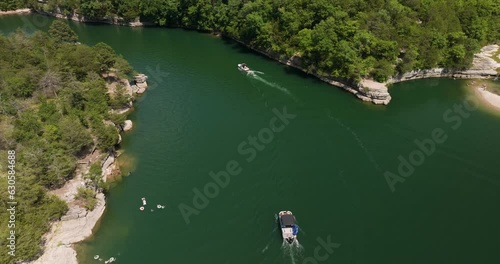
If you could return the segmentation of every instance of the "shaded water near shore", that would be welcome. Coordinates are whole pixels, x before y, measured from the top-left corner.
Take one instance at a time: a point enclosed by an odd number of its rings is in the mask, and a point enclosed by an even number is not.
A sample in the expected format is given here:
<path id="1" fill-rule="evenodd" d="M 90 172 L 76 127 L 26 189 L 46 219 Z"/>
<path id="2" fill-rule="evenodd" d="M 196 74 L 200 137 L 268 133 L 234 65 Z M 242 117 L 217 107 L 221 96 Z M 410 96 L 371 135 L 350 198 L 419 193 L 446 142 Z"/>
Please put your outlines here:
<path id="1" fill-rule="evenodd" d="M 454 106 L 463 104 L 468 94 L 463 82 L 444 79 L 421 80 L 397 84 L 389 89 L 393 99 L 388 107 L 363 103 L 350 94 L 228 42 L 209 35 L 176 29 L 136 28 L 70 23 L 83 43 L 92 45 L 103 40 L 130 62 L 136 70 L 149 75 L 150 90 L 138 100 L 133 114 L 134 130 L 124 136 L 122 147 L 133 157 L 136 165 L 129 177 L 113 188 L 108 196 L 108 208 L 95 235 L 77 248 L 81 264 L 100 263 L 92 258 L 97 254 L 106 259 L 113 256 L 121 263 L 382 263 L 495 263 L 500 261 L 497 238 L 500 234 L 500 210 L 500 174 L 497 166 L 500 154 L 500 118 L 482 110 L 455 112 Z M 201 190 L 213 181 L 208 173 L 224 170 L 230 160 L 238 161 L 241 172 L 231 178 L 227 185 L 186 223 L 178 207 L 182 203 L 193 207 L 194 188 Z M 419 149 L 413 141 L 430 139 L 435 129 L 442 129 L 447 139 L 442 143 L 435 143 L 437 150 L 419 160 L 416 153 L 412 157 L 421 164 L 391 191 L 383 172 L 398 174 L 399 155 L 406 160 Z M 279 132 L 248 162 L 249 154 L 240 155 L 237 146 L 271 125 L 276 109 L 282 112 L 286 106 L 287 112 L 296 116 Z M 292 210 L 300 225 L 299 239 L 302 249 L 291 256 L 283 248 L 274 215 L 281 210 Z M 34 20 L 52 20 L 31 15 L 23 17 L 0 17 L 0 30 L 7 33 Z M 251 78 L 237 71 L 236 64 L 242 62 L 263 73 Z M 145 211 L 139 211 L 142 197 L 147 197 L 148 204 Z M 156 204 L 166 205 L 165 209 L 157 209 Z M 45 31 L 49 25 L 38 23 Z M 315 257 L 316 247 L 322 248 Z"/>

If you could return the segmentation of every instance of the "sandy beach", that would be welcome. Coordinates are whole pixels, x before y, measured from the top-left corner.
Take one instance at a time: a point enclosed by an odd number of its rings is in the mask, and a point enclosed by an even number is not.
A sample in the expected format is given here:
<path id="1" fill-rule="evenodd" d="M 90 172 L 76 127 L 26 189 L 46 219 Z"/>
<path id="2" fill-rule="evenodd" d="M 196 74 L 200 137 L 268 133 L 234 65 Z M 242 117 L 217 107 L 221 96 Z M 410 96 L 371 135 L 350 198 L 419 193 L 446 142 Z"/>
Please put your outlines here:
<path id="1" fill-rule="evenodd" d="M 490 92 L 484 89 L 480 88 L 478 90 L 484 100 L 490 104 L 492 106 L 500 110 L 500 95 L 498 95 L 492 92 Z"/>
<path id="2" fill-rule="evenodd" d="M 27 8 L 23 9 L 19 9 L 15 10 L 5 11 L 0 10 L 0 15 L 7 15 L 24 14 L 31 13 L 31 9 Z"/>
<path id="3" fill-rule="evenodd" d="M 500 113 L 500 95 L 497 94 L 491 91 L 492 89 L 492 82 L 486 81 L 482 81 L 474 80 L 470 82 L 469 82 L 468 86 L 473 89 L 474 93 L 477 97 L 484 105 L 490 109 Z"/>

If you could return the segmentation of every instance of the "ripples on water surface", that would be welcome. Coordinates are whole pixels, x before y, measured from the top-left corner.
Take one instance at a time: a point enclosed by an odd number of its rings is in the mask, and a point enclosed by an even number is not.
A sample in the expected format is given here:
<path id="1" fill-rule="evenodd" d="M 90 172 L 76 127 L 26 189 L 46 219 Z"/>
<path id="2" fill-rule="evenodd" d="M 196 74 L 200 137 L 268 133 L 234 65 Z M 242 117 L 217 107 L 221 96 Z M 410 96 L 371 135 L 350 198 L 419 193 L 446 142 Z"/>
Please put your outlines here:
<path id="1" fill-rule="evenodd" d="M 450 80 L 426 80 L 403 83 L 389 89 L 394 99 L 388 107 L 362 103 L 349 94 L 241 48 L 233 43 L 190 31 L 155 28 L 132 28 L 71 23 L 83 43 L 94 44 L 101 41 L 108 43 L 128 60 L 137 71 L 149 74 L 151 88 L 138 102 L 133 115 L 134 131 L 124 136 L 123 147 L 135 162 L 130 175 L 113 188 L 108 197 L 108 208 L 94 237 L 79 247 L 81 263 L 98 263 L 92 258 L 96 254 L 106 257 L 115 256 L 120 264 L 153 263 L 300 263 L 312 256 L 321 239 L 340 244 L 322 263 L 496 263 L 500 261 L 497 251 L 500 228 L 498 158 L 500 154 L 500 123 L 497 117 L 481 110 L 472 113 L 456 131 L 442 119 L 443 114 L 466 97 L 463 82 Z M 391 193 L 383 174 L 386 170 L 397 172 L 399 154 L 405 156 L 416 149 L 413 140 L 429 138 L 434 128 L 442 128 L 449 138 Z M 178 208 L 181 203 L 192 205 L 193 188 L 202 189 L 210 181 L 209 172 L 223 170 L 229 160 L 238 160 L 243 172 L 231 178 L 230 183 L 186 224 Z M 249 164 L 237 149 L 239 144 L 269 125 L 275 107 L 281 111 L 285 107 L 296 116 Z M 292 210 L 304 231 L 298 234 L 303 249 L 299 255 L 285 255 L 274 215 L 281 210 Z M 10 32 L 23 23 L 18 17 L 2 17 L 0 27 L 5 32 Z M 241 74 L 235 66 L 245 61 L 251 68 L 264 73 L 252 78 Z M 165 210 L 139 211 L 140 197 L 146 197 L 151 205 L 165 204 Z M 150 69 L 159 69 L 168 75 L 162 80 L 155 79 Z"/>

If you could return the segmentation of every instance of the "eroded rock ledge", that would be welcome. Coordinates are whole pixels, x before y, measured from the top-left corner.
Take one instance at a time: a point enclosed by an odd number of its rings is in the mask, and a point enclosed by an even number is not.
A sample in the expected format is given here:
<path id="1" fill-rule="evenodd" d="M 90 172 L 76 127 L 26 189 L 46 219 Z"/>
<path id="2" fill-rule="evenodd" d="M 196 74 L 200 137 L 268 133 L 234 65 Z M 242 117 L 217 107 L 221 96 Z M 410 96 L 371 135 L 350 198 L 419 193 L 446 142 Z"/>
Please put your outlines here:
<path id="1" fill-rule="evenodd" d="M 312 75 L 327 83 L 341 88 L 353 94 L 359 99 L 376 104 L 382 104 L 387 105 L 392 99 L 388 91 L 388 85 L 394 83 L 418 79 L 429 78 L 437 78 L 446 77 L 450 78 L 473 79 L 482 78 L 480 79 L 493 78 L 498 74 L 496 69 L 500 69 L 500 63 L 491 58 L 499 49 L 499 45 L 491 45 L 483 47 L 480 53 L 476 54 L 473 62 L 473 66 L 469 69 L 461 71 L 448 70 L 443 68 L 437 68 L 425 70 L 418 70 L 391 77 L 387 82 L 382 83 L 369 79 L 362 80 L 358 83 L 353 83 L 352 81 L 329 77 L 320 76 L 314 73 L 309 72 L 302 68 L 300 61 L 300 57 L 294 56 L 288 59 L 281 59 L 279 54 L 256 49 L 234 38 L 232 39 L 251 49 L 287 65 L 295 68 Z M 92 22 L 113 24 L 133 27 L 151 25 L 156 23 L 140 21 L 139 17 L 132 21 L 128 21 L 118 16 L 98 18 L 88 18 L 74 12 L 70 15 L 64 15 L 60 9 L 51 12 L 40 10 L 32 10 L 38 13 L 65 19 L 69 19 L 80 22 Z M 136 85 L 131 87 L 135 93 L 140 94 L 144 92 L 145 88 L 141 87 L 142 83 L 136 81 Z M 145 78 L 142 82 L 147 86 Z"/>
<path id="2" fill-rule="evenodd" d="M 276 60 L 281 63 L 297 69 L 314 76 L 323 81 L 330 84 L 341 88 L 353 94 L 360 99 L 364 101 L 372 102 L 376 104 L 382 104 L 386 105 L 391 101 L 391 97 L 385 84 L 376 82 L 372 80 L 363 80 L 359 83 L 355 83 L 351 81 L 337 78 L 320 76 L 319 74 L 309 72 L 302 67 L 301 58 L 298 56 L 293 56 L 288 59 L 281 59 L 279 53 L 268 52 L 256 49 L 236 39 L 232 38 L 235 41 L 257 52 Z"/>
<path id="3" fill-rule="evenodd" d="M 109 16 L 98 18 L 94 18 L 86 17 L 82 15 L 75 12 L 67 15 L 62 12 L 59 7 L 54 11 L 48 11 L 36 9 L 32 11 L 40 14 L 65 19 L 67 19 L 79 22 L 90 23 L 103 23 L 133 27 L 150 26 L 156 25 L 154 23 L 148 22 L 144 22 L 137 18 L 132 21 L 125 20 L 125 19 L 118 16 Z"/>
<path id="4" fill-rule="evenodd" d="M 493 58 L 497 53 L 500 47 L 499 45 L 489 45 L 482 48 L 480 53 L 475 54 L 473 61 L 473 65 L 470 69 L 464 70 L 449 70 L 442 68 L 437 68 L 426 70 L 418 70 L 391 77 L 387 82 L 382 83 L 369 79 L 364 79 L 357 83 L 320 76 L 313 74 L 313 75 L 330 84 L 340 87 L 353 94 L 361 100 L 374 103 L 387 105 L 390 101 L 391 97 L 388 91 L 388 85 L 394 83 L 418 79 L 431 78 L 441 78 L 445 77 L 449 78 L 468 79 L 492 79 L 497 77 L 500 66 L 500 56 L 496 59 Z M 277 59 L 283 63 L 301 70 L 305 71 L 300 65 L 300 58 L 293 57 L 287 61 Z M 279 58 L 279 56 L 262 52 L 266 55 L 272 58 Z"/>
<path id="5" fill-rule="evenodd" d="M 73 244 L 82 241 L 91 235 L 93 229 L 105 210 L 105 197 L 103 193 L 97 193 L 96 197 L 97 203 L 93 210 L 88 210 L 81 206 L 75 197 L 78 192 L 79 187 L 85 186 L 84 175 L 90 170 L 90 165 L 102 159 L 102 153 L 95 149 L 91 154 L 80 160 L 77 167 L 74 178 L 66 182 L 64 186 L 58 189 L 51 191 L 50 194 L 57 196 L 68 204 L 69 210 L 60 220 L 52 223 L 50 231 L 44 236 L 45 248 L 43 253 L 39 258 L 34 261 L 28 263 L 39 264 L 78 264 L 76 256 L 76 252 L 73 248 Z M 106 177 L 104 170 L 103 177 Z"/>
<path id="6" fill-rule="evenodd" d="M 93 149 L 90 154 L 77 162 L 77 169 L 75 170 L 73 179 L 66 182 L 61 188 L 51 191 L 50 194 L 57 196 L 68 204 L 69 211 L 58 221 L 52 223 L 50 230 L 44 237 L 44 247 L 43 254 L 37 259 L 23 264 L 78 264 L 76 251 L 73 249 L 73 245 L 86 239 L 92 235 L 94 227 L 99 221 L 105 210 L 105 195 L 99 191 L 96 195 L 97 202 L 93 210 L 86 209 L 75 197 L 78 192 L 78 188 L 86 186 L 89 182 L 84 177 L 89 171 L 92 164 L 100 164 L 102 172 L 101 176 L 103 181 L 107 181 L 120 174 L 120 168 L 116 160 L 117 154 L 113 151 L 106 153 L 101 153 L 98 149 Z M 131 96 L 131 100 L 129 106 L 119 110 L 118 113 L 124 113 L 129 111 L 133 106 L 132 102 L 134 94 L 138 94 L 142 93 L 146 90 L 147 86 L 146 80 L 147 76 L 140 74 L 134 77 L 134 85 L 130 85 L 127 79 L 118 80 L 115 75 L 109 74 L 106 78 L 110 81 L 107 83 L 108 93 L 113 94 L 117 84 L 125 86 L 127 94 Z M 132 121 L 127 120 L 122 124 L 114 124 L 109 121 L 105 121 L 106 124 L 117 127 L 117 133 L 132 129 Z M 133 87 L 140 83 L 140 93 Z M 117 145 L 122 140 L 120 136 Z"/>

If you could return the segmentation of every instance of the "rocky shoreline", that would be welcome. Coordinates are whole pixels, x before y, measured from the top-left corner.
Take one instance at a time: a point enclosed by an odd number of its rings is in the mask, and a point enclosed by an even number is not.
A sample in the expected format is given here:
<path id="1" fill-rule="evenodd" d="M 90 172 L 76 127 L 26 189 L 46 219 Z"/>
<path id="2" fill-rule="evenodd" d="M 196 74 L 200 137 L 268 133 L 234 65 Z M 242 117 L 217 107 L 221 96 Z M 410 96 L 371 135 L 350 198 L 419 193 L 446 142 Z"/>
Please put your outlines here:
<path id="1" fill-rule="evenodd" d="M 489 45 L 482 48 L 479 53 L 475 54 L 472 67 L 466 70 L 459 70 L 453 71 L 442 68 L 437 68 L 426 70 L 413 71 L 390 78 L 386 84 L 396 83 L 411 80 L 429 78 L 442 78 L 469 79 L 492 79 L 499 75 L 498 69 L 500 69 L 500 63 L 493 59 L 493 57 L 498 51 L 500 47 L 499 45 Z"/>
<path id="2" fill-rule="evenodd" d="M 102 154 L 96 150 L 81 160 L 79 162 L 74 178 L 69 181 L 61 188 L 49 192 L 64 201 L 68 204 L 69 210 L 59 221 L 52 223 L 50 230 L 44 237 L 45 244 L 43 253 L 37 260 L 27 263 L 40 264 L 78 264 L 76 251 L 73 248 L 73 244 L 84 240 L 92 234 L 92 230 L 103 214 L 105 210 L 105 197 L 103 193 L 96 194 L 97 203 L 94 209 L 91 211 L 81 207 L 77 202 L 75 198 L 79 187 L 85 186 L 85 181 L 83 177 L 89 170 L 90 164 L 100 161 Z M 103 177 L 106 176 L 103 170 Z"/>
<path id="3" fill-rule="evenodd" d="M 105 195 L 101 192 L 97 192 L 96 197 L 97 202 L 93 210 L 89 210 L 83 207 L 76 197 L 78 192 L 78 188 L 86 186 L 88 180 L 84 177 L 89 171 L 91 165 L 97 163 L 101 165 L 101 176 L 104 182 L 108 181 L 115 176 L 120 173 L 120 169 L 117 160 L 116 162 L 117 153 L 113 151 L 109 153 L 101 153 L 99 150 L 93 149 L 90 154 L 79 160 L 73 178 L 65 183 L 61 188 L 50 191 L 49 193 L 56 196 L 67 203 L 69 209 L 67 213 L 58 221 L 51 223 L 50 231 L 44 235 L 44 249 L 42 254 L 36 260 L 22 263 L 25 264 L 78 264 L 76 251 L 74 250 L 73 245 L 86 239 L 92 235 L 94 228 L 101 218 L 105 211 L 106 207 Z M 115 80 L 107 84 L 109 93 L 113 93 L 113 88 L 116 84 L 126 82 L 126 92 L 131 96 L 143 93 L 147 87 L 146 80 L 148 76 L 142 75 L 136 76 L 134 85 L 130 85 L 127 80 Z M 132 121 L 127 120 L 122 124 L 110 124 L 117 127 L 117 133 L 121 132 L 128 131 L 132 128 Z M 129 111 L 133 106 L 132 101 L 130 101 L 129 107 L 122 109 L 121 114 Z M 134 90 L 133 86 L 141 85 L 141 90 Z M 121 135 L 117 143 L 118 145 L 121 140 Z"/>
<path id="4" fill-rule="evenodd" d="M 312 75 L 325 82 L 343 89 L 353 94 L 358 98 L 364 101 L 379 104 L 387 105 L 392 99 L 388 91 L 388 87 L 390 84 L 418 79 L 433 78 L 475 79 L 491 79 L 499 77 L 500 63 L 493 58 L 500 48 L 500 45 L 490 45 L 483 47 L 479 53 L 475 54 L 472 67 L 466 70 L 460 70 L 454 71 L 441 68 L 437 68 L 425 70 L 419 70 L 391 77 L 387 82 L 382 83 L 369 79 L 362 79 L 358 84 L 347 81 L 320 76 L 314 73 L 309 73 L 301 67 L 300 58 L 294 57 L 287 60 L 280 59 L 278 54 L 273 54 L 256 49 L 234 38 L 233 40 L 253 50 L 278 61 L 283 64 L 290 66 Z M 500 54 L 498 58 L 500 61 Z"/>
<path id="5" fill-rule="evenodd" d="M 364 101 L 371 102 L 375 104 L 382 104 L 386 105 L 390 102 L 391 98 L 386 85 L 372 80 L 364 79 L 358 84 L 345 80 L 320 76 L 317 74 L 308 72 L 303 68 L 301 66 L 300 57 L 294 56 L 288 59 L 280 59 L 279 54 L 267 52 L 256 49 L 237 39 L 231 38 L 233 40 L 256 52 L 264 55 L 281 63 L 299 70 L 307 74 L 309 74 L 331 85 L 339 87 L 353 94 L 358 98 Z"/>
<path id="6" fill-rule="evenodd" d="M 498 51 L 499 45 L 491 45 L 483 47 L 480 53 L 475 54 L 473 65 L 470 69 L 464 70 L 450 70 L 442 68 L 438 68 L 423 70 L 418 70 L 391 77 L 387 82 L 382 83 L 369 79 L 363 79 L 358 83 L 337 78 L 320 76 L 318 74 L 309 72 L 301 67 L 300 57 L 296 56 L 286 59 L 281 59 L 279 54 L 269 52 L 256 49 L 236 39 L 232 38 L 235 41 L 257 52 L 275 60 L 281 63 L 300 70 L 305 73 L 310 74 L 323 81 L 331 85 L 339 87 L 352 94 L 363 101 L 386 105 L 392 100 L 391 96 L 388 90 L 388 86 L 394 83 L 418 79 L 431 78 L 487 79 L 491 79 L 498 75 L 497 69 L 500 69 L 500 64 L 490 57 Z M 103 23 L 117 25 L 134 27 L 147 26 L 155 26 L 156 23 L 140 21 L 139 17 L 132 21 L 127 21 L 117 16 L 98 18 L 87 18 L 74 12 L 70 15 L 64 15 L 59 9 L 54 12 L 49 12 L 41 10 L 32 10 L 31 11 L 44 15 L 86 23 Z M 221 33 L 216 34 L 221 36 Z"/>
<path id="7" fill-rule="evenodd" d="M 54 12 L 39 10 L 32 10 L 35 12 L 44 15 L 56 17 L 58 18 L 72 20 L 77 22 L 88 23 L 103 23 L 124 26 L 136 27 L 149 26 L 153 26 L 156 24 L 149 22 L 144 22 L 137 18 L 133 21 L 128 21 L 120 17 L 116 16 L 110 16 L 99 18 L 89 18 L 74 12 L 70 15 L 66 15 L 61 12 L 59 8 Z"/>

